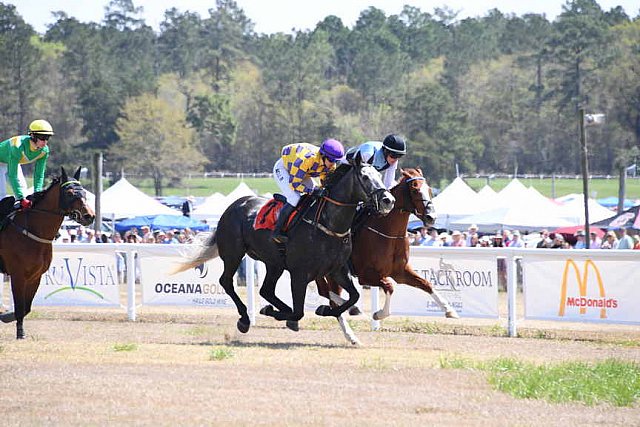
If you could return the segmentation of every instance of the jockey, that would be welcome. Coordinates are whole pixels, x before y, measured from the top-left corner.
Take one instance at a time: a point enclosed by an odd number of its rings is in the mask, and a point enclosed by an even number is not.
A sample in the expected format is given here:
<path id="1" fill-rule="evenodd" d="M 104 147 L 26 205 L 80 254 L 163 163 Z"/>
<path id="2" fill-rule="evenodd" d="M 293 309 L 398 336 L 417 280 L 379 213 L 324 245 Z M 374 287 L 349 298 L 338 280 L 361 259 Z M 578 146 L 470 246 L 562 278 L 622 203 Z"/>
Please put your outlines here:
<path id="1" fill-rule="evenodd" d="M 10 183 L 17 200 L 16 207 L 27 208 L 31 207 L 31 201 L 25 198 L 24 194 L 26 185 L 19 166 L 21 164 L 35 163 L 33 180 L 34 184 L 34 192 L 41 191 L 43 187 L 46 165 L 49 154 L 48 140 L 54 133 L 51 124 L 45 120 L 39 119 L 33 121 L 29 126 L 28 135 L 15 136 L 4 141 L 0 142 L 0 186 L 0 191 L 6 191 L 6 177 Z"/>
<path id="2" fill-rule="evenodd" d="M 369 141 L 348 150 L 346 154 L 346 159 L 350 160 L 360 153 L 363 161 L 369 163 L 382 174 L 383 182 L 388 190 L 395 185 L 395 175 L 398 164 L 398 159 L 406 154 L 406 142 L 401 136 L 394 134 L 390 134 L 386 136 L 382 142 L 376 141 Z"/>
<path id="3" fill-rule="evenodd" d="M 321 144 L 320 148 L 308 143 L 291 144 L 284 147 L 281 153 L 281 158 L 274 164 L 273 175 L 286 201 L 279 214 L 271 239 L 278 243 L 285 243 L 288 239 L 282 228 L 303 194 L 313 194 L 319 196 L 323 195 L 324 190 L 321 186 L 327 174 L 335 169 L 337 161 L 341 160 L 345 153 L 342 143 L 334 139 L 327 139 Z M 320 179 L 320 186 L 315 186 L 311 177 L 316 177 Z"/>

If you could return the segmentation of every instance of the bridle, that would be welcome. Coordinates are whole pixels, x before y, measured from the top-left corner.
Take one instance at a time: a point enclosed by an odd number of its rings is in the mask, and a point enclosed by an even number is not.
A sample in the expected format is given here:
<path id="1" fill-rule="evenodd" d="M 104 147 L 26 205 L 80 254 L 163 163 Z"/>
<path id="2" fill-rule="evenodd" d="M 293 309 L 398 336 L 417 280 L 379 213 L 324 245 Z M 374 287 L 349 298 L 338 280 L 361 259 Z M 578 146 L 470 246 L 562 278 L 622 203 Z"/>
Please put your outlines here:
<path id="1" fill-rule="evenodd" d="M 43 213 L 60 217 L 68 216 L 71 219 L 77 222 L 83 217 L 82 212 L 77 208 L 72 208 L 72 203 L 76 200 L 86 200 L 86 192 L 79 181 L 75 180 L 68 180 L 60 184 L 60 190 L 58 208 L 53 210 L 39 208 L 35 206 L 22 212 L 27 216 L 32 213 Z M 8 221 L 12 225 L 23 235 L 41 243 L 51 244 L 56 239 L 45 239 L 34 234 L 26 228 L 15 223 L 14 219 L 19 211 L 14 211 L 7 216 Z M 69 186 L 71 188 L 64 189 Z"/>
<path id="2" fill-rule="evenodd" d="M 349 203 L 336 200 L 330 197 L 332 187 L 328 189 L 328 194 L 321 197 L 320 201 L 313 220 L 307 218 L 303 218 L 304 221 L 331 236 L 341 238 L 349 235 L 351 231 L 350 227 L 345 232 L 339 233 L 331 230 L 319 222 L 320 221 L 320 217 L 327 203 L 330 203 L 336 206 L 353 208 L 357 207 L 360 203 Z M 352 170 L 356 177 L 356 181 L 358 184 L 360 189 L 366 196 L 367 201 L 370 202 L 373 200 L 373 208 L 378 210 L 379 206 L 378 198 L 374 195 L 386 192 L 385 188 L 374 189 L 373 191 L 368 192 L 363 181 L 363 179 L 360 173 L 356 173 L 355 168 L 357 167 L 361 169 L 366 166 L 371 166 L 366 164 L 359 166 L 352 165 Z"/>

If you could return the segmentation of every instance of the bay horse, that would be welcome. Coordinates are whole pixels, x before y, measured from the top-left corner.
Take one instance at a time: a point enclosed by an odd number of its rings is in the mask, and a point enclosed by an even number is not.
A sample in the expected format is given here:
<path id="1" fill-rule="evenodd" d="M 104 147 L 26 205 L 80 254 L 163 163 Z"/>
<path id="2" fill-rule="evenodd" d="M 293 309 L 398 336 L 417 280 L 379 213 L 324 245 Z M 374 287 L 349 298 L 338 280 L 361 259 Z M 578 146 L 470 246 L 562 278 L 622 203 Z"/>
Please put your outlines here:
<path id="1" fill-rule="evenodd" d="M 0 232 L 0 259 L 2 271 L 10 276 L 11 288 L 13 296 L 14 311 L 0 314 L 0 321 L 7 323 L 16 321 L 16 339 L 25 339 L 25 334 L 23 325 L 24 317 L 30 312 L 33 300 L 39 286 L 41 277 L 49 268 L 52 258 L 52 244 L 65 216 L 85 226 L 90 225 L 96 217 L 92 208 L 87 204 L 86 193 L 79 180 L 81 168 L 77 169 L 71 180 L 65 170 L 61 167 L 61 177 L 55 177 L 48 188 L 29 196 L 33 204 L 31 208 L 12 211 L 7 215 L 5 227 Z"/>
<path id="2" fill-rule="evenodd" d="M 283 246 L 272 241 L 270 229 L 254 229 L 254 224 L 258 211 L 269 199 L 253 196 L 245 196 L 232 203 L 221 216 L 217 229 L 206 242 L 204 248 L 192 259 L 177 266 L 174 273 L 197 267 L 204 262 L 218 256 L 225 262 L 220 284 L 236 305 L 240 318 L 237 322 L 237 329 L 244 334 L 249 331 L 250 323 L 247 308 L 235 291 L 232 278 L 245 254 L 266 264 L 266 274 L 260 289 L 260 295 L 271 304 L 261 309 L 260 313 L 286 322 L 287 328 L 298 331 L 298 321 L 304 316 L 304 303 L 307 285 L 318 276 L 327 276 L 347 291 L 350 297 L 340 307 L 321 306 L 316 312 L 323 316 L 339 316 L 357 302 L 359 295 L 349 275 L 347 263 L 351 250 L 351 227 L 358 203 L 369 203 L 379 214 L 387 214 L 393 208 L 394 198 L 386 189 L 378 172 L 358 156 L 351 164 L 342 164 L 325 179 L 326 195 L 315 199 L 307 210 L 300 213 L 302 217 L 295 227 L 288 231 L 289 241 Z M 277 281 L 286 268 L 290 272 L 293 309 L 277 297 L 275 291 Z"/>
<path id="3" fill-rule="evenodd" d="M 384 308 L 373 314 L 373 320 L 381 320 L 389 316 L 389 307 L 395 284 L 400 283 L 415 287 L 428 293 L 443 310 L 447 318 L 459 318 L 458 314 L 448 301 L 435 290 L 430 282 L 416 273 L 408 262 L 410 250 L 407 229 L 409 218 L 412 213 L 420 219 L 426 227 L 435 223 L 436 216 L 430 189 L 420 168 L 401 169 L 402 176 L 398 184 L 390 190 L 396 201 L 392 210 L 387 216 L 369 216 L 361 227 L 356 230 L 353 239 L 353 249 L 350 259 L 354 274 L 363 286 L 381 287 L 385 294 Z M 343 300 L 339 295 L 341 291 L 339 284 L 330 277 L 316 279 L 319 294 L 329 299 L 332 305 L 341 305 Z M 360 344 L 352 330 L 342 317 L 337 319 L 346 338 L 353 344 Z"/>

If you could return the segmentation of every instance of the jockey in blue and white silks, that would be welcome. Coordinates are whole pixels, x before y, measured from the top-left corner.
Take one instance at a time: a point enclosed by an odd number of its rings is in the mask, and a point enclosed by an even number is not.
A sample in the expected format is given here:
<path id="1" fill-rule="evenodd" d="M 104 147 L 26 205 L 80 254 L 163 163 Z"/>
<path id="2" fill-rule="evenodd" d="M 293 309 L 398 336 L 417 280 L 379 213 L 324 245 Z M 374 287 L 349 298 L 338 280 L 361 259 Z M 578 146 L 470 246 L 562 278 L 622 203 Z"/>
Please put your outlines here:
<path id="1" fill-rule="evenodd" d="M 398 159 L 406 154 L 406 141 L 401 137 L 395 134 L 391 134 L 386 136 L 382 142 L 378 141 L 368 141 L 356 147 L 349 149 L 346 154 L 347 162 L 360 153 L 362 160 L 370 164 L 381 173 L 383 182 L 386 188 L 389 189 L 395 185 L 395 176 L 398 165 Z"/>

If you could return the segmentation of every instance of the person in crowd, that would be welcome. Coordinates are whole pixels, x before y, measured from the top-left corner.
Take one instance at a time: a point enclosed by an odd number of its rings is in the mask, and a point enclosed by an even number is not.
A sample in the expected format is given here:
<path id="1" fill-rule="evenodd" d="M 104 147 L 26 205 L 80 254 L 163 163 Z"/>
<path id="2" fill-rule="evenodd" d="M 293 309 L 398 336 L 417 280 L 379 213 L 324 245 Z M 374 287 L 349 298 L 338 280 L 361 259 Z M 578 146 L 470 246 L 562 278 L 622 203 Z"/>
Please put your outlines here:
<path id="1" fill-rule="evenodd" d="M 493 247 L 503 247 L 505 246 L 503 240 L 503 234 L 499 233 L 498 233 L 494 236 L 493 237 L 491 245 Z"/>
<path id="2" fill-rule="evenodd" d="M 451 242 L 449 234 L 446 232 L 441 232 L 438 237 L 440 241 L 440 242 L 439 246 L 446 247 L 450 246 Z"/>
<path id="3" fill-rule="evenodd" d="M 175 232 L 172 230 L 167 230 L 165 237 L 165 241 L 161 243 L 168 244 L 178 244 L 179 242 L 177 238 L 175 236 Z"/>
<path id="4" fill-rule="evenodd" d="M 466 239 L 466 246 L 473 246 L 471 240 L 473 235 L 478 233 L 478 226 L 475 224 L 473 224 L 468 227 Z"/>
<path id="5" fill-rule="evenodd" d="M 425 241 L 429 240 L 429 230 L 430 229 L 425 226 L 421 226 L 419 229 L 419 233 L 416 237 L 414 244 L 414 245 L 418 246 L 423 245 Z"/>
<path id="6" fill-rule="evenodd" d="M 549 236 L 551 240 L 551 244 L 550 244 L 549 248 L 554 249 L 561 249 L 565 248 L 565 242 L 564 238 L 561 233 L 550 233 Z"/>
<path id="7" fill-rule="evenodd" d="M 407 150 L 407 145 L 405 140 L 402 136 L 395 134 L 389 134 L 381 141 L 368 141 L 356 147 L 350 148 L 346 154 L 346 159 L 349 160 L 353 158 L 359 153 L 364 161 L 374 166 L 382 175 L 383 183 L 388 190 L 396 184 L 395 177 L 398 165 L 398 160 L 406 154 Z"/>
<path id="8" fill-rule="evenodd" d="M 480 238 L 478 234 L 479 233 L 474 233 L 470 235 L 469 238 L 467 246 L 470 247 L 479 247 L 481 246 L 480 242 Z"/>
<path id="9" fill-rule="evenodd" d="M 523 248 L 526 246 L 521 238 L 521 234 L 518 230 L 514 230 L 511 234 L 511 239 L 508 243 L 508 247 L 517 248 Z"/>
<path id="10" fill-rule="evenodd" d="M 576 239 L 576 243 L 574 245 L 574 249 L 585 249 L 586 247 L 586 242 L 585 235 L 583 230 L 578 230 L 575 235 Z"/>
<path id="11" fill-rule="evenodd" d="M 416 241 L 419 237 L 420 235 L 421 234 L 410 231 L 408 231 L 407 234 L 408 241 L 410 246 L 416 246 Z"/>
<path id="12" fill-rule="evenodd" d="M 190 196 L 186 198 L 181 207 L 181 209 L 183 216 L 190 217 L 193 210 L 193 204 L 194 200 L 195 200 L 193 196 Z"/>
<path id="13" fill-rule="evenodd" d="M 281 157 L 275 164 L 273 168 L 273 175 L 282 195 L 287 199 L 280 211 L 271 239 L 279 243 L 284 243 L 288 241 L 288 237 L 283 230 L 284 225 L 298 203 L 303 194 L 314 194 L 318 196 L 324 195 L 323 182 L 329 172 L 334 170 L 337 162 L 341 160 L 345 154 L 344 147 L 340 141 L 333 139 L 327 139 L 319 147 L 306 143 L 291 144 L 284 147 L 281 152 Z M 315 186 L 311 178 L 320 178 L 320 186 Z"/>
<path id="14" fill-rule="evenodd" d="M 442 242 L 440 239 L 438 232 L 436 228 L 430 228 L 428 232 L 428 238 L 420 244 L 422 245 L 420 246 L 442 246 Z"/>
<path id="15" fill-rule="evenodd" d="M 540 239 L 536 245 L 536 248 L 547 248 L 551 247 L 552 243 L 552 240 L 549 235 L 549 231 L 547 229 L 543 229 L 540 233 Z"/>
<path id="16" fill-rule="evenodd" d="M 631 234 L 632 230 L 624 227 L 620 229 L 620 238 L 616 249 L 626 250 L 629 249 L 634 249 L 635 243 Z"/>
<path id="17" fill-rule="evenodd" d="M 15 136 L 0 142 L 0 194 L 0 198 L 6 196 L 6 181 L 8 180 L 12 188 L 16 201 L 16 208 L 31 208 L 31 200 L 27 199 L 25 194 L 26 188 L 26 182 L 20 168 L 20 164 L 26 164 L 35 163 L 33 179 L 34 192 L 43 191 L 44 178 L 49 151 L 48 140 L 55 134 L 51 125 L 47 120 L 38 119 L 31 122 L 28 129 L 28 135 Z"/>
<path id="18" fill-rule="evenodd" d="M 592 231 L 590 233 L 590 249 L 600 249 L 601 247 L 602 242 L 601 241 L 598 237 L 596 232 Z"/>
<path id="19" fill-rule="evenodd" d="M 449 246 L 454 247 L 462 247 L 466 246 L 466 243 L 460 230 L 454 230 L 451 235 L 451 242 Z"/>
<path id="20" fill-rule="evenodd" d="M 640 250 L 640 236 L 638 235 L 634 235 L 633 237 L 634 241 L 634 245 L 633 249 L 636 250 Z"/>
<path id="21" fill-rule="evenodd" d="M 614 231 L 610 230 L 605 234 L 605 238 L 603 240 L 600 248 L 603 249 L 617 249 L 618 245 L 618 240 L 616 235 Z"/>

